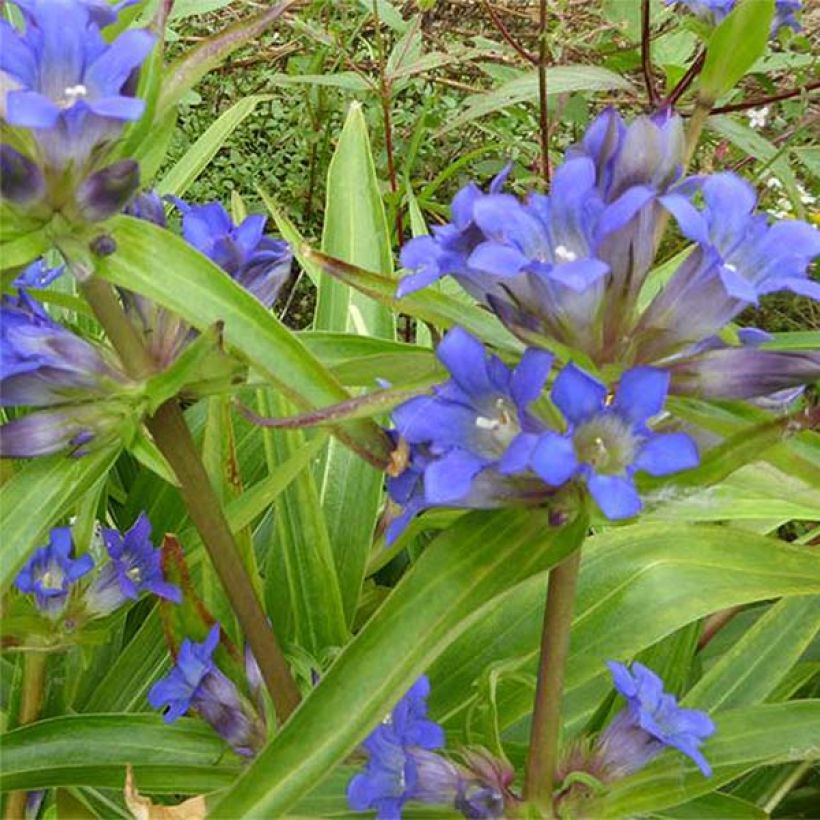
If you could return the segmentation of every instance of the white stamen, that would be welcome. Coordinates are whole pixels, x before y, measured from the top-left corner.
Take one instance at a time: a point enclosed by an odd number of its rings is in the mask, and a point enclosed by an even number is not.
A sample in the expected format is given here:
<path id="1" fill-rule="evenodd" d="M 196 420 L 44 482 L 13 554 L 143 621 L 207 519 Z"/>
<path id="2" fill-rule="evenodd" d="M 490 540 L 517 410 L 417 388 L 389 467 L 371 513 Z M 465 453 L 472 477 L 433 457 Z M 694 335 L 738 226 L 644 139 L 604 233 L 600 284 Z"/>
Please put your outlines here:
<path id="1" fill-rule="evenodd" d="M 86 86 L 82 84 L 78 84 L 76 85 L 67 87 L 64 89 L 62 101 L 62 107 L 67 108 L 71 106 L 79 99 L 86 97 L 88 93 L 88 90 Z"/>
<path id="2" fill-rule="evenodd" d="M 574 262 L 577 258 L 577 254 L 563 245 L 558 245 L 555 249 L 555 257 L 560 262 Z"/>
<path id="3" fill-rule="evenodd" d="M 478 428 L 486 430 L 497 430 L 501 426 L 501 422 L 497 419 L 493 419 L 482 416 L 476 416 L 475 424 Z"/>
<path id="4" fill-rule="evenodd" d="M 737 269 L 738 270 L 736 266 L 730 263 L 726 263 L 724 266 L 726 269 L 733 273 L 737 273 Z"/>

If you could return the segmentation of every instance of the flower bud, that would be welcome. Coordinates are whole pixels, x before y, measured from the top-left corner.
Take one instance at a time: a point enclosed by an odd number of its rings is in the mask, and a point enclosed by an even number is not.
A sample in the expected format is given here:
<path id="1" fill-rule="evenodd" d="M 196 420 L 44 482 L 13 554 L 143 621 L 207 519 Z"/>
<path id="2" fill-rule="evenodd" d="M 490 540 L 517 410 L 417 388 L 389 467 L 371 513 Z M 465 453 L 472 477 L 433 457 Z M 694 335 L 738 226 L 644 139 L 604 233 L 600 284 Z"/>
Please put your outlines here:
<path id="1" fill-rule="evenodd" d="M 0 149 L 0 196 L 16 205 L 24 205 L 32 203 L 41 199 L 45 192 L 45 178 L 39 167 L 30 159 L 7 144 L 1 144 Z"/>
<path id="2" fill-rule="evenodd" d="M 139 188 L 140 176 L 139 164 L 135 161 L 128 159 L 120 161 L 92 174 L 81 183 L 76 194 L 77 204 L 83 218 L 90 222 L 101 221 L 121 211 Z"/>

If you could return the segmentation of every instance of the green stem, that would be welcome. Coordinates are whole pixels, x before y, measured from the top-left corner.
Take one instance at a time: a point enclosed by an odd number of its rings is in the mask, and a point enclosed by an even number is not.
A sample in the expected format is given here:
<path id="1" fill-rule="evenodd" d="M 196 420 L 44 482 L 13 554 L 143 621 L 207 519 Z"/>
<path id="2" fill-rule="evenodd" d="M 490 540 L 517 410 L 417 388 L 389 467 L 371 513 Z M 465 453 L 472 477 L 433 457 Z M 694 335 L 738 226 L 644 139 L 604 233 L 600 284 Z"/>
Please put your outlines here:
<path id="1" fill-rule="evenodd" d="M 553 816 L 552 796 L 554 791 L 561 723 L 561 704 L 570 639 L 576 585 L 580 566 L 581 552 L 579 547 L 550 571 L 541 642 L 537 684 L 523 797 L 546 817 Z"/>
<path id="2" fill-rule="evenodd" d="M 24 665 L 18 725 L 22 726 L 33 722 L 38 718 L 42 705 L 45 687 L 45 675 L 48 655 L 41 652 L 26 652 L 22 661 Z M 25 817 L 27 790 L 11 792 L 8 797 L 4 814 L 5 820 L 20 820 Z"/>
<path id="3" fill-rule="evenodd" d="M 686 134 L 686 149 L 684 165 L 684 169 L 687 169 L 691 163 L 701 135 L 705 125 L 712 110 L 713 103 L 699 96 L 696 102 L 695 107 L 691 116 Z"/>
<path id="4" fill-rule="evenodd" d="M 197 448 L 180 408 L 175 400 L 170 400 L 159 408 L 154 416 L 146 419 L 146 424 L 160 450 L 173 470 L 179 482 L 181 494 L 191 519 L 200 535 L 259 666 L 279 719 L 284 722 L 299 703 L 300 695 L 284 655 L 270 626 L 247 572 L 218 498 L 211 484 Z M 126 316 L 111 287 L 100 279 L 92 278 L 81 281 L 81 289 L 130 375 L 139 378 L 151 371 L 153 364 L 135 327 Z"/>
<path id="5" fill-rule="evenodd" d="M 539 113 L 539 133 L 541 153 L 541 173 L 546 187 L 549 188 L 550 180 L 549 139 L 550 135 L 548 106 L 547 67 L 548 58 L 547 39 L 547 0 L 540 0 L 539 9 L 539 40 L 538 63 Z"/>

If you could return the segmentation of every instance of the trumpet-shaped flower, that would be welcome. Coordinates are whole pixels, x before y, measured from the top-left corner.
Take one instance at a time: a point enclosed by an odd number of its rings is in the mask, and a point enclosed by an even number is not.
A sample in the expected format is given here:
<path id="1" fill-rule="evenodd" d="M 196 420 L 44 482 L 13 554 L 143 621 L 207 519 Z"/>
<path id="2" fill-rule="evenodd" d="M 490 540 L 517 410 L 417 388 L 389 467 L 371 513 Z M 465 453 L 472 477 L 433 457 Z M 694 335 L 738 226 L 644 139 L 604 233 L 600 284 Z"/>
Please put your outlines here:
<path id="1" fill-rule="evenodd" d="M 633 663 L 631 669 L 621 663 L 608 662 L 616 689 L 627 701 L 627 707 L 618 713 L 596 742 L 597 756 L 607 779 L 618 779 L 640 769 L 668 747 L 677 749 L 692 759 L 705 776 L 711 776 L 711 768 L 700 750 L 702 742 L 716 731 L 714 724 L 707 714 L 701 711 L 681 708 L 673 695 L 664 692 L 662 680 L 654 672 L 638 662 Z"/>
<path id="2" fill-rule="evenodd" d="M 60 527 L 51 530 L 49 544 L 35 551 L 17 577 L 15 584 L 20 591 L 34 595 L 37 607 L 51 617 L 57 617 L 63 610 L 73 584 L 93 569 L 94 562 L 91 556 L 86 554 L 75 559 L 71 557 L 73 552 L 73 542 L 70 528 Z"/>
<path id="3" fill-rule="evenodd" d="M 667 5 L 677 5 L 685 7 L 693 14 L 711 25 L 718 25 L 734 8 L 738 0 L 666 0 Z M 781 27 L 788 27 L 798 31 L 801 27 L 795 15 L 802 10 L 802 0 L 775 0 L 775 12 L 771 27 L 771 33 L 774 37 Z"/>
<path id="4" fill-rule="evenodd" d="M 107 384 L 124 380 L 106 361 L 96 347 L 64 328 L 49 317 L 41 305 L 24 291 L 20 291 L 17 297 L 5 296 L 0 301 L 0 386 L 3 390 L 0 402 L 4 406 L 17 405 L 42 406 L 60 404 L 78 397 L 87 398 L 90 394 L 103 395 Z"/>
<path id="5" fill-rule="evenodd" d="M 144 511 L 123 537 L 117 530 L 103 527 L 102 536 L 110 561 L 103 566 L 94 582 L 87 591 L 85 600 L 88 609 L 97 614 L 108 614 L 129 600 L 136 600 L 142 592 L 151 592 L 160 597 L 177 603 L 181 603 L 181 591 L 175 586 L 165 581 L 161 565 L 160 551 L 154 548 L 150 540 L 151 524 Z"/>
<path id="6" fill-rule="evenodd" d="M 197 711 L 231 746 L 238 753 L 245 756 L 253 756 L 265 741 L 266 733 L 263 719 L 252 706 L 240 693 L 236 686 L 217 666 L 213 656 L 220 640 L 220 626 L 215 623 L 204 642 L 196 643 L 186 639 L 182 641 L 176 663 L 168 675 L 153 685 L 148 695 L 149 703 L 155 708 L 167 708 L 163 719 L 170 724 L 191 709 Z"/>
<path id="7" fill-rule="evenodd" d="M 173 200 L 183 213 L 182 230 L 186 241 L 212 260 L 267 307 L 271 307 L 290 272 L 292 261 L 292 254 L 289 244 L 282 240 L 277 240 L 264 234 L 266 218 L 260 215 L 250 215 L 236 226 L 221 203 L 214 202 L 199 206 L 190 206 L 178 199 Z"/>
<path id="8" fill-rule="evenodd" d="M 18 3 L 25 16 L 25 31 L 19 31 L 4 20 L 0 21 L 0 70 L 4 76 L 3 117 L 9 125 L 33 130 L 47 166 L 61 170 L 71 163 L 77 167 L 84 167 L 94 151 L 116 139 L 125 123 L 140 118 L 144 109 L 144 101 L 134 96 L 134 80 L 137 71 L 153 47 L 155 36 L 144 30 L 128 30 L 109 43 L 105 42 L 95 21 L 110 19 L 108 14 L 100 17 L 101 3 L 79 3 L 74 0 L 22 0 Z"/>
<path id="9" fill-rule="evenodd" d="M 633 480 L 635 471 L 644 471 L 655 476 L 663 476 L 696 466 L 700 462 L 695 442 L 685 433 L 652 433 L 645 422 L 662 411 L 669 384 L 668 372 L 652 368 L 634 368 L 623 375 L 613 401 L 609 400 L 607 387 L 571 363 L 564 368 L 556 379 L 551 393 L 552 399 L 569 423 L 565 434 L 549 431 L 541 435 L 530 449 L 529 458 L 532 469 L 550 485 L 559 486 L 577 476 L 585 481 L 590 493 L 604 514 L 611 519 L 628 518 L 638 513 L 642 505 Z"/>

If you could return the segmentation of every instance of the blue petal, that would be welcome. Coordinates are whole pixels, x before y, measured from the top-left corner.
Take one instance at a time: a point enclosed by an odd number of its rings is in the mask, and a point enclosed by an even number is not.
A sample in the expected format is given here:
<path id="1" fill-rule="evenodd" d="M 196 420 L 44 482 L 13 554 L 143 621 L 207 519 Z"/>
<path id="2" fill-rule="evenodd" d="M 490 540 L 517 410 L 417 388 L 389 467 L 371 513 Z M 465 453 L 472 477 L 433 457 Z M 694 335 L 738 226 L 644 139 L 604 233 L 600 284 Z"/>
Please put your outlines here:
<path id="1" fill-rule="evenodd" d="M 683 235 L 693 241 L 703 244 L 708 244 L 709 240 L 707 222 L 701 213 L 691 204 L 687 198 L 678 194 L 668 194 L 658 199 L 674 217 Z"/>
<path id="2" fill-rule="evenodd" d="M 152 49 L 157 37 L 144 29 L 131 29 L 118 36 L 103 53 L 87 70 L 85 74 L 86 83 L 96 91 L 98 96 L 107 96 L 119 93 L 133 71 L 142 64 Z"/>
<path id="3" fill-rule="evenodd" d="M 46 96 L 32 91 L 10 91 L 6 97 L 6 107 L 5 118 L 10 125 L 26 128 L 51 128 L 56 124 L 61 110 Z"/>
<path id="4" fill-rule="evenodd" d="M 577 471 L 578 463 L 572 440 L 569 436 L 564 436 L 551 431 L 541 435 L 531 457 L 531 464 L 534 471 L 546 482 L 552 486 L 559 487 L 572 478 Z"/>
<path id="5" fill-rule="evenodd" d="M 619 662 L 613 661 L 608 661 L 607 665 L 611 673 L 613 679 L 613 683 L 618 692 L 626 698 L 634 697 L 637 693 L 637 686 L 635 681 L 627 666 Z"/>
<path id="6" fill-rule="evenodd" d="M 577 292 L 582 292 L 586 290 L 600 279 L 609 273 L 610 269 L 608 264 L 598 259 L 588 258 L 557 265 L 549 272 L 549 278 Z"/>
<path id="7" fill-rule="evenodd" d="M 482 243 L 476 247 L 467 259 L 468 268 L 498 276 L 507 277 L 516 275 L 529 264 L 529 259 L 515 247 L 492 241 Z"/>
<path id="8" fill-rule="evenodd" d="M 718 269 L 718 274 L 726 292 L 731 297 L 756 304 L 758 300 L 758 292 L 753 283 L 741 274 L 732 268 L 726 265 L 720 265 Z"/>
<path id="9" fill-rule="evenodd" d="M 635 367 L 624 373 L 620 381 L 616 394 L 615 406 L 619 413 L 635 425 L 641 425 L 649 419 L 662 411 L 669 386 L 670 376 L 667 371 L 650 367 Z"/>
<path id="10" fill-rule="evenodd" d="M 567 420 L 574 424 L 580 423 L 599 412 L 603 409 L 607 394 L 607 390 L 605 386 L 572 363 L 564 367 L 555 380 L 551 394 L 552 400 Z"/>
<path id="11" fill-rule="evenodd" d="M 693 439 L 685 433 L 655 434 L 647 440 L 640 450 L 635 461 L 636 468 L 655 476 L 663 476 L 696 467 L 700 461 L 697 447 Z"/>
<path id="12" fill-rule="evenodd" d="M 600 240 L 607 235 L 618 230 L 627 224 L 641 208 L 654 198 L 655 193 L 651 187 L 637 185 L 630 188 L 603 211 L 596 227 L 596 238 Z"/>
<path id="13" fill-rule="evenodd" d="M 531 462 L 531 455 L 540 438 L 537 434 L 529 433 L 522 433 L 515 437 L 499 461 L 497 467 L 499 473 L 503 475 L 510 475 L 523 472 L 529 469 Z"/>
<path id="14" fill-rule="evenodd" d="M 461 500 L 468 495 L 473 480 L 478 473 L 486 465 L 483 459 L 463 450 L 453 450 L 447 455 L 428 466 L 424 474 L 424 488 L 426 501 L 431 504 L 447 504 Z"/>
<path id="15" fill-rule="evenodd" d="M 495 392 L 494 386 L 490 383 L 487 371 L 487 354 L 482 343 L 462 328 L 453 327 L 438 346 L 436 353 L 437 357 L 452 375 L 454 381 L 472 398 L 485 398 L 487 394 Z"/>
<path id="16" fill-rule="evenodd" d="M 118 120 L 135 121 L 141 117 L 145 109 L 145 101 L 140 98 L 124 96 L 111 96 L 95 100 L 88 100 L 86 103 L 91 111 L 99 116 Z"/>
<path id="17" fill-rule="evenodd" d="M 475 203 L 481 199 L 484 195 L 480 189 L 476 184 L 471 182 L 459 191 L 455 196 L 451 204 L 451 211 L 454 225 L 460 230 L 466 229 L 473 220 L 473 210 Z"/>
<path id="18" fill-rule="evenodd" d="M 528 348 L 513 372 L 510 384 L 510 391 L 513 398 L 519 408 L 523 408 L 540 396 L 550 371 L 554 357 L 548 352 L 534 348 Z"/>
<path id="19" fill-rule="evenodd" d="M 634 517 L 641 509 L 641 501 L 633 482 L 629 479 L 621 476 L 593 474 L 588 480 L 588 485 L 590 493 L 606 517 L 611 520 L 618 520 Z"/>

